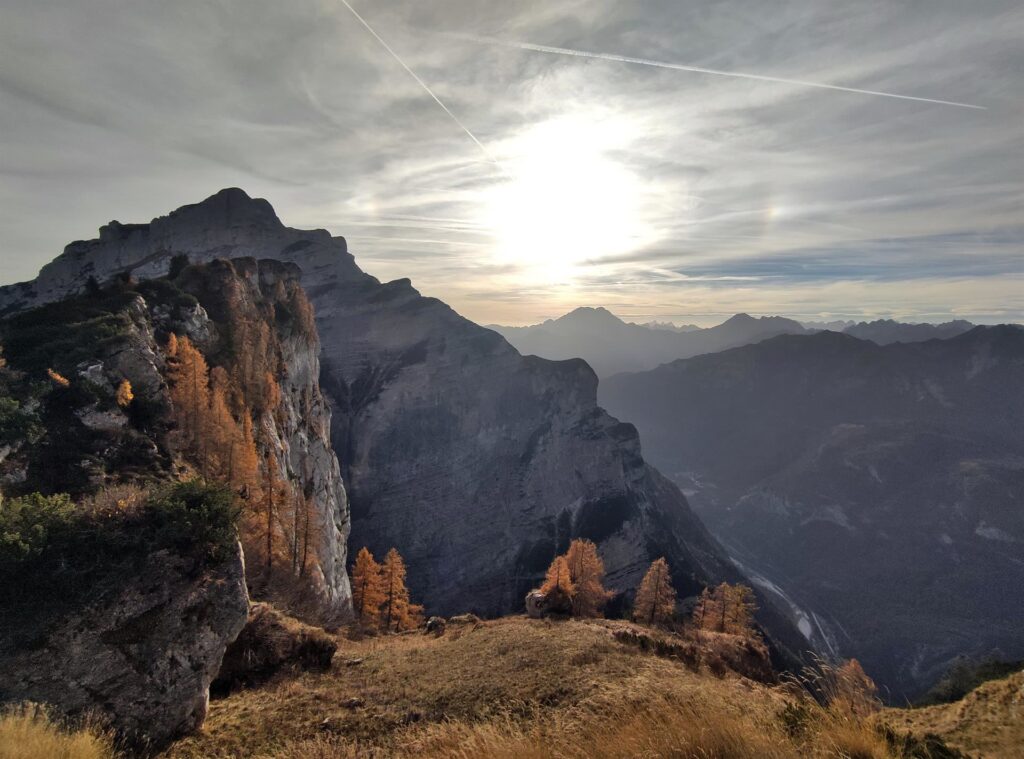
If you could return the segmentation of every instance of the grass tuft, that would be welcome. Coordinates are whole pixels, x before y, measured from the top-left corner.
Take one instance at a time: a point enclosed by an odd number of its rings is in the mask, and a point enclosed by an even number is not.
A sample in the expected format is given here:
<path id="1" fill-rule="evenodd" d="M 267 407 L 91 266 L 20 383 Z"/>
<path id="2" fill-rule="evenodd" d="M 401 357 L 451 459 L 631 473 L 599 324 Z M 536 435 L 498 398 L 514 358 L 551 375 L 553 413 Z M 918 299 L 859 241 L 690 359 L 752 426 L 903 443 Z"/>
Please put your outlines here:
<path id="1" fill-rule="evenodd" d="M 0 759 L 114 759 L 116 755 L 110 735 L 88 724 L 78 729 L 70 729 L 53 720 L 46 709 L 32 703 L 10 708 L 0 714 Z"/>

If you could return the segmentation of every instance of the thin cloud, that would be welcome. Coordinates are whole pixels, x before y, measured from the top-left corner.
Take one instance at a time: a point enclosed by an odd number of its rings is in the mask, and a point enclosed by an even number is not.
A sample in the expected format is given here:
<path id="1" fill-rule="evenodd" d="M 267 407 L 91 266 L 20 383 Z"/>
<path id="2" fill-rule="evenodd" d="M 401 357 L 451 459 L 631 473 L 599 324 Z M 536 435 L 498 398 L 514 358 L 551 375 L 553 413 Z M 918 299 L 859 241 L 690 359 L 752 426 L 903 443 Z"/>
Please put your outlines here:
<path id="1" fill-rule="evenodd" d="M 826 83 L 715 69 L 614 54 L 594 52 L 470 35 L 452 34 L 453 37 L 483 44 L 491 44 L 535 52 L 648 66 L 658 68 L 790 85 L 927 103 L 931 104 L 978 110 L 988 110 L 985 106 L 966 103 L 850 87 Z"/>
<path id="2" fill-rule="evenodd" d="M 339 0 L 359 22 L 423 89 L 437 104 L 465 133 L 476 145 L 487 159 L 501 170 L 500 165 L 484 145 L 473 133 L 448 107 L 435 93 L 405 62 L 357 11 L 345 0 Z"/>

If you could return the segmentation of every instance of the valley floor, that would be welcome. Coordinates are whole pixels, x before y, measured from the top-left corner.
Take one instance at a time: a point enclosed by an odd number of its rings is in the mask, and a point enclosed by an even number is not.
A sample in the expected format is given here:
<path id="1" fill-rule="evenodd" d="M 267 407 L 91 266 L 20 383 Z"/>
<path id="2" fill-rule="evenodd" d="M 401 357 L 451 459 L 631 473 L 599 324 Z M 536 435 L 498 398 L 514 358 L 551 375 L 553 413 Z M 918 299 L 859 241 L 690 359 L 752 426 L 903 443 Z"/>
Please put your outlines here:
<path id="1" fill-rule="evenodd" d="M 619 641 L 612 632 L 632 627 L 626 623 L 606 621 L 543 621 L 516 617 L 452 626 L 439 638 L 418 633 L 356 641 L 342 640 L 329 673 L 307 673 L 213 701 L 203 731 L 170 747 L 164 759 L 248 756 L 279 759 L 400 756 L 437 757 L 717 757 L 771 759 L 786 757 L 899 757 L 878 733 L 850 714 L 822 709 L 787 686 L 766 686 L 733 673 L 715 674 Z"/>

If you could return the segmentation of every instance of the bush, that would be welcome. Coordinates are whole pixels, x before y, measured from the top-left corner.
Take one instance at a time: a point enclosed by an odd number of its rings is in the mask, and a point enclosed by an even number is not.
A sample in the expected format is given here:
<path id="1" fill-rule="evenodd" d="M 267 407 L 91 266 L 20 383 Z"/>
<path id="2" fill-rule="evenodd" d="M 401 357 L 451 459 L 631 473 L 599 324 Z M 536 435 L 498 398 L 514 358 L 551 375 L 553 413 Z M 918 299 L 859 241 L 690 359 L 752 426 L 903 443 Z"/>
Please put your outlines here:
<path id="1" fill-rule="evenodd" d="M 0 576 L 4 575 L 4 570 L 37 557 L 43 553 L 48 546 L 63 539 L 63 534 L 71 523 L 75 513 L 75 506 L 67 494 L 48 496 L 35 493 L 22 498 L 12 499 L 0 503 Z"/>
<path id="2" fill-rule="evenodd" d="M 144 525 L 148 525 L 151 531 L 150 543 L 155 548 L 174 548 L 183 553 L 199 554 L 202 558 L 214 562 L 222 561 L 231 553 L 237 540 L 236 529 L 240 509 L 233 494 L 223 486 L 210 484 L 196 480 L 173 485 L 158 492 L 140 513 Z"/>

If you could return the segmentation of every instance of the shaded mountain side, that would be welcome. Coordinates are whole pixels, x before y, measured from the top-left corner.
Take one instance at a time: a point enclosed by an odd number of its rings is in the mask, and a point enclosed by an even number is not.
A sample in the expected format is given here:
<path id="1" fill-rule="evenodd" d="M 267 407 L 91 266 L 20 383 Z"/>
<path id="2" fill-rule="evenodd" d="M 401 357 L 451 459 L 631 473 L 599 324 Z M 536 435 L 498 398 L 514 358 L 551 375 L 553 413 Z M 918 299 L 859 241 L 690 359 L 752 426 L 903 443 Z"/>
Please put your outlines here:
<path id="1" fill-rule="evenodd" d="M 321 338 L 321 384 L 333 399 L 332 439 L 341 459 L 353 516 L 351 545 L 381 552 L 394 544 L 407 560 L 412 594 L 432 611 L 447 613 L 473 608 L 488 615 L 520 609 L 525 591 L 540 580 L 545 566 L 575 536 L 589 536 L 599 543 L 612 587 L 622 591 L 635 587 L 649 561 L 666 552 L 681 592 L 695 592 L 703 584 L 736 577 L 736 570 L 693 515 L 683 495 L 644 463 L 635 429 L 608 416 L 596 403 L 597 377 L 583 361 L 553 362 L 521 355 L 497 334 L 467 321 L 438 300 L 421 297 L 406 279 L 383 284 L 358 269 L 342 238 L 284 227 L 266 201 L 251 199 L 240 190 L 225 190 L 198 204 L 182 208 L 147 225 L 107 224 L 97 240 L 73 243 L 31 283 L 0 289 L 0 310 L 20 308 L 85 286 L 88 275 L 104 278 L 126 270 L 141 278 L 164 274 L 176 253 L 195 261 L 243 256 L 274 258 L 299 264 Z M 762 617 L 775 639 L 795 649 L 805 645 L 795 630 L 768 608 Z"/>
<path id="2" fill-rule="evenodd" d="M 554 360 L 561 360 L 578 357 L 587 361 L 601 378 L 618 373 L 644 370 L 678 359 L 752 343 L 781 334 L 799 334 L 806 331 L 799 323 L 780 317 L 752 317 L 746 314 L 737 314 L 721 324 L 710 328 L 685 327 L 668 329 L 659 324 L 641 325 L 624 322 L 604 308 L 581 307 L 557 319 L 526 327 L 508 327 L 493 325 L 489 327 L 505 337 L 519 352 Z"/>
<path id="3" fill-rule="evenodd" d="M 939 677 L 957 655 L 999 651 L 1009 658 L 1023 654 L 1024 594 L 1024 382 L 1024 330 L 1013 326 L 979 327 L 952 339 L 882 346 L 837 333 L 779 337 L 755 345 L 676 362 L 650 372 L 614 377 L 601 385 L 601 402 L 617 415 L 638 425 L 649 458 L 682 485 L 711 529 L 745 565 L 782 589 L 841 654 L 860 658 L 869 672 L 897 697 L 915 695 Z"/>

